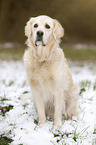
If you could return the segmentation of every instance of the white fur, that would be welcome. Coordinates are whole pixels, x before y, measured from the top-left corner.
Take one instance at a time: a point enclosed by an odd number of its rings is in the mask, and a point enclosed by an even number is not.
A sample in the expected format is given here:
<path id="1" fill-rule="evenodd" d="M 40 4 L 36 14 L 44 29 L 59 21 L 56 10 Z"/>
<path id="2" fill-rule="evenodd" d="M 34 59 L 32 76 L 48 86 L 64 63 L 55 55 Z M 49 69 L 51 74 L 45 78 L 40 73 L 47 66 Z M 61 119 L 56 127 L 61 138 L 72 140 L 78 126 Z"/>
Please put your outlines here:
<path id="1" fill-rule="evenodd" d="M 51 18 L 47 16 L 37 16 L 39 17 L 32 18 L 28 21 L 26 26 L 25 29 L 25 34 L 28 38 L 27 42 L 28 48 L 25 52 L 24 57 L 24 63 L 25 65 L 28 78 L 33 94 L 34 98 L 34 102 L 35 102 L 39 117 L 39 124 L 42 125 L 44 124 L 46 119 L 46 115 L 47 115 L 54 118 L 54 124 L 58 126 L 62 126 L 62 114 L 66 115 L 70 117 L 73 115 L 77 114 L 78 106 L 78 101 L 79 89 L 78 85 L 77 85 L 73 83 L 71 73 L 65 57 L 63 52 L 59 45 L 60 39 L 64 35 L 64 31 L 61 25 L 58 21 Z M 44 37 L 43 37 L 45 45 L 47 46 L 42 46 L 42 42 L 37 46 L 35 46 L 36 32 L 41 29 L 44 33 Z M 45 28 L 45 27 L 46 22 L 50 25 L 50 30 Z M 34 23 L 38 23 L 39 27 L 38 28 L 34 28 Z"/>

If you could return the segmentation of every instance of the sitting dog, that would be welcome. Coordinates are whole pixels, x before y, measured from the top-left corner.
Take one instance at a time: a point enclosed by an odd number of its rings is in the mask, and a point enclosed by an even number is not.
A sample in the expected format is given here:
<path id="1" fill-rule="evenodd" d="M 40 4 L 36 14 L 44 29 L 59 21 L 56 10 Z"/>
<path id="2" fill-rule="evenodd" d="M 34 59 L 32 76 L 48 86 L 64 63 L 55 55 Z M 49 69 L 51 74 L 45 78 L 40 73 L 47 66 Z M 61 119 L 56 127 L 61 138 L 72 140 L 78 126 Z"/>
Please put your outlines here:
<path id="1" fill-rule="evenodd" d="M 27 42 L 28 48 L 25 52 L 24 57 L 24 62 L 26 69 L 27 75 L 32 91 L 35 103 L 39 117 L 39 124 L 40 126 L 44 125 L 46 119 L 46 115 L 47 115 L 54 118 L 54 124 L 58 126 L 62 126 L 62 114 L 66 115 L 70 117 L 73 115 L 77 114 L 78 108 L 78 103 L 79 89 L 78 85 L 73 83 L 71 73 L 67 62 L 63 52 L 59 45 L 60 41 L 60 39 L 64 34 L 64 30 L 59 22 L 56 20 L 44 15 L 40 15 L 42 16 L 35 17 L 30 19 L 25 27 L 25 35 L 28 37 Z"/>

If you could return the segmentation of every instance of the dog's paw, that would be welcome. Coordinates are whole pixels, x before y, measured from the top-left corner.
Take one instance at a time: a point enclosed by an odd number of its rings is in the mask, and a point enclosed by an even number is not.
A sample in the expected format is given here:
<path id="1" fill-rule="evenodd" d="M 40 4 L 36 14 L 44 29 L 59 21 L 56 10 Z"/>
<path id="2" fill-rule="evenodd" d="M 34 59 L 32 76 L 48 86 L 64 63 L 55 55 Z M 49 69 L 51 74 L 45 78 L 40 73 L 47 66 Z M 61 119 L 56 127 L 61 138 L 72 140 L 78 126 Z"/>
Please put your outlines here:
<path id="1" fill-rule="evenodd" d="M 45 119 L 43 120 L 39 120 L 39 126 L 42 127 L 45 125 Z"/>
<path id="2" fill-rule="evenodd" d="M 39 127 L 43 127 L 45 124 L 45 122 L 39 122 Z"/>
<path id="3" fill-rule="evenodd" d="M 62 125 L 62 121 L 60 120 L 54 120 L 54 124 L 59 127 L 63 126 Z"/>

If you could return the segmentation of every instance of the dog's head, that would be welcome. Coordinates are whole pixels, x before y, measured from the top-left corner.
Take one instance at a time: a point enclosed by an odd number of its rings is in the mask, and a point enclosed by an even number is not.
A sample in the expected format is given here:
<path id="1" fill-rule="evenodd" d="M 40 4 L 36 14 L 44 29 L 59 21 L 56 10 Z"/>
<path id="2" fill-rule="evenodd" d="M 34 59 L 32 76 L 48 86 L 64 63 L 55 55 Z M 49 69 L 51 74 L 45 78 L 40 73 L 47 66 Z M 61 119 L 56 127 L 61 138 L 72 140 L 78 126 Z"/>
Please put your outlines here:
<path id="1" fill-rule="evenodd" d="M 39 54 L 40 51 L 41 53 L 41 48 L 43 50 L 43 48 L 45 53 L 45 50 L 47 51 L 46 48 L 47 47 L 49 49 L 48 47 L 52 47 L 50 46 L 54 44 L 52 43 L 56 43 L 62 36 L 63 38 L 64 32 L 64 31 L 61 25 L 58 21 L 47 16 L 41 15 L 43 16 L 34 17 L 33 19 L 33 17 L 28 21 L 26 26 L 25 27 L 25 35 L 29 38 L 27 39 L 31 42 L 31 46 L 32 44 L 33 46 L 38 52 L 38 54 L 34 54 L 37 55 L 39 55 L 40 58 L 40 55 L 44 55 L 42 54 Z M 48 55 L 48 51 L 47 53 L 47 57 Z M 38 50 L 36 49 L 40 49 Z M 42 53 L 44 52 L 42 51 Z"/>

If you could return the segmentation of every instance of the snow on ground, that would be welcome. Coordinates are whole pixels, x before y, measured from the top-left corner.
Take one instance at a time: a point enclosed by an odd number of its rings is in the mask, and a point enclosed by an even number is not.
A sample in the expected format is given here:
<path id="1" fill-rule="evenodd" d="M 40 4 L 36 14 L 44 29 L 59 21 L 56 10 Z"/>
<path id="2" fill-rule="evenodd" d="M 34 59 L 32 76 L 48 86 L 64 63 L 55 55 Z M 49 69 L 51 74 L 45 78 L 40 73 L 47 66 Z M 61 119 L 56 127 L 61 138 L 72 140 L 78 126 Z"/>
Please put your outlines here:
<path id="1" fill-rule="evenodd" d="M 5 116 L 0 115 L 0 134 L 4 134 L 10 137 L 14 140 L 11 144 L 12 145 L 45 145 L 58 145 L 56 144 L 63 145 L 95 145 L 96 143 L 96 64 L 94 68 L 94 64 L 90 63 L 86 63 L 82 64 L 75 62 L 69 62 L 74 82 L 78 83 L 80 85 L 81 91 L 80 97 L 79 100 L 79 113 L 78 115 L 73 117 L 72 120 L 64 120 L 63 118 L 63 127 L 59 128 L 55 126 L 54 127 L 53 120 L 47 119 L 47 120 L 44 127 L 39 127 L 38 124 L 38 115 L 34 107 L 34 106 L 33 102 L 29 99 L 25 100 L 26 92 L 30 92 L 30 88 L 28 83 L 26 80 L 26 76 L 24 67 L 22 62 L 20 61 L 0 61 L 0 96 L 1 102 L 0 100 L 0 106 L 12 105 L 15 107 L 5 114 Z M 3 100 L 4 97 L 6 101 L 1 101 Z"/>

